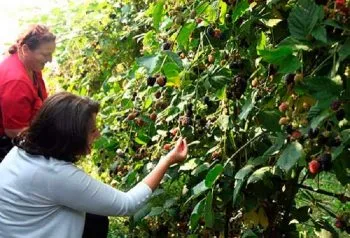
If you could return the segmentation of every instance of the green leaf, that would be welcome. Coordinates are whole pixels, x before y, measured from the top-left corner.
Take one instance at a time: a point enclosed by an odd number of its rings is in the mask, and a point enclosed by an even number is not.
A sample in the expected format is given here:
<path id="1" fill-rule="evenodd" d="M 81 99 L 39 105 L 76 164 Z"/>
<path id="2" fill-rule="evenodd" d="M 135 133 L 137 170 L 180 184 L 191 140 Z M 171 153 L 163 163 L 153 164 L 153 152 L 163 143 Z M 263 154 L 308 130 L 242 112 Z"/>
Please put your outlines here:
<path id="1" fill-rule="evenodd" d="M 205 181 L 204 179 L 203 181 L 202 181 L 194 187 L 192 188 L 193 194 L 194 195 L 196 196 L 200 194 L 209 189 L 210 188 L 206 186 Z"/>
<path id="2" fill-rule="evenodd" d="M 257 46 L 257 51 L 264 50 L 266 47 L 267 41 L 266 34 L 265 36 L 264 32 L 261 32 L 259 40 Z"/>
<path id="3" fill-rule="evenodd" d="M 164 0 L 160 0 L 162 1 L 158 1 L 156 5 L 154 6 L 152 14 L 153 20 L 153 25 L 154 27 L 158 32 L 159 28 L 160 22 L 163 16 L 163 12 Z"/>
<path id="4" fill-rule="evenodd" d="M 235 178 L 237 180 L 244 180 L 252 173 L 255 166 L 251 165 L 247 165 L 242 168 L 236 173 Z"/>
<path id="5" fill-rule="evenodd" d="M 128 109 L 133 107 L 134 106 L 132 101 L 129 99 L 124 99 L 126 98 L 122 99 L 121 104 L 121 105 L 123 108 L 124 109 Z"/>
<path id="6" fill-rule="evenodd" d="M 220 1 L 220 17 L 219 15 L 220 24 L 224 24 L 225 22 L 225 20 L 227 12 L 228 7 L 226 3 Z"/>
<path id="7" fill-rule="evenodd" d="M 324 16 L 323 7 L 318 5 L 312 0 L 298 0 L 296 7 L 293 8 L 288 18 L 288 24 L 291 35 L 297 39 L 304 40 L 311 34 L 316 24 L 322 20 Z"/>
<path id="8" fill-rule="evenodd" d="M 340 47 L 339 52 L 339 60 L 342 61 L 346 59 L 350 54 L 350 38 L 348 37 L 344 44 Z"/>
<path id="9" fill-rule="evenodd" d="M 232 19 L 233 23 L 234 23 L 246 13 L 249 9 L 249 5 L 248 0 L 241 0 L 243 1 L 239 1 L 239 2 L 235 7 L 232 14 Z"/>
<path id="10" fill-rule="evenodd" d="M 149 72 L 151 75 L 159 63 L 160 58 L 159 55 L 154 55 L 156 56 L 146 56 L 139 58 L 136 59 L 138 65 L 141 66 L 145 67 Z"/>
<path id="11" fill-rule="evenodd" d="M 146 205 L 140 208 L 133 216 L 133 218 L 134 222 L 138 222 L 139 221 L 149 214 L 152 208 L 150 204 L 146 204 Z"/>
<path id="12" fill-rule="evenodd" d="M 215 215 L 213 211 L 212 205 L 213 195 L 213 190 L 212 190 L 210 191 L 209 191 L 206 197 L 205 206 L 205 210 L 204 215 L 205 223 L 206 227 L 213 228 L 214 224 Z"/>
<path id="13" fill-rule="evenodd" d="M 259 168 L 259 169 L 253 172 L 253 174 L 251 174 L 247 181 L 247 184 L 256 183 L 260 181 L 266 180 L 265 179 L 265 177 L 271 175 L 271 168 L 270 166 L 266 166 L 266 167 Z"/>
<path id="14" fill-rule="evenodd" d="M 152 95 L 150 96 L 148 96 L 145 101 L 144 104 L 144 109 L 146 110 L 152 105 L 153 99 Z"/>
<path id="15" fill-rule="evenodd" d="M 235 206 L 236 204 L 237 198 L 242 188 L 245 183 L 245 181 L 239 179 L 235 181 L 234 188 L 232 203 L 232 206 Z"/>
<path id="16" fill-rule="evenodd" d="M 223 171 L 224 169 L 222 164 L 216 164 L 208 173 L 205 179 L 205 186 L 211 188 L 216 180 L 220 175 Z"/>
<path id="17" fill-rule="evenodd" d="M 245 231 L 243 235 L 242 234 L 242 238 L 258 238 L 259 236 L 255 234 L 252 230 L 248 229 L 250 230 Z"/>
<path id="18" fill-rule="evenodd" d="M 196 7 L 195 12 L 196 10 L 196 15 L 199 15 L 203 13 L 209 5 L 209 3 L 207 2 L 201 2 L 201 3 L 200 5 Z"/>
<path id="19" fill-rule="evenodd" d="M 327 34 L 326 30 L 324 26 L 319 25 L 315 27 L 312 31 L 311 35 L 316 39 L 324 43 L 327 43 Z"/>
<path id="20" fill-rule="evenodd" d="M 191 230 L 195 230 L 198 225 L 198 223 L 203 211 L 205 203 L 205 198 L 196 204 L 196 205 L 193 210 L 191 214 L 190 221 L 190 226 Z"/>
<path id="21" fill-rule="evenodd" d="M 298 90 L 306 92 L 310 94 L 315 98 L 321 101 L 326 102 L 328 106 L 331 104 L 331 100 L 332 100 L 340 95 L 340 90 L 341 92 L 342 87 L 334 81 L 327 77 L 306 77 L 303 82 L 305 83 L 298 86 L 297 85 Z"/>
<path id="22" fill-rule="evenodd" d="M 304 153 L 303 148 L 301 144 L 297 142 L 292 142 L 294 143 L 290 143 L 281 154 L 280 157 L 277 162 L 277 166 L 287 173 L 288 173 L 290 169 L 294 167 L 299 160 L 304 158 L 305 154 Z"/>
<path id="23" fill-rule="evenodd" d="M 147 144 L 150 140 L 150 139 L 147 135 L 142 132 L 140 132 L 139 134 L 138 132 L 136 139 L 135 137 L 135 142 L 137 142 L 139 144 L 143 145 L 147 145 Z"/>
<path id="24" fill-rule="evenodd" d="M 160 215 L 164 212 L 164 208 L 162 207 L 154 207 L 150 210 L 152 211 L 146 216 L 152 217 L 150 216 L 156 216 Z"/>
<path id="25" fill-rule="evenodd" d="M 222 131 L 226 131 L 227 130 L 229 126 L 228 127 L 229 123 L 229 116 L 227 115 L 221 115 L 218 119 L 217 121 L 219 124 Z"/>
<path id="26" fill-rule="evenodd" d="M 291 55 L 292 55 L 293 51 L 293 50 L 291 47 L 287 46 L 283 46 L 273 49 L 268 49 L 258 50 L 258 54 L 261 55 L 264 60 L 270 63 L 275 64 L 280 64 L 280 61 L 286 58 Z"/>
<path id="27" fill-rule="evenodd" d="M 280 115 L 278 112 L 274 111 L 261 111 L 258 115 L 258 120 L 262 125 L 265 128 L 270 131 L 274 131 L 275 132 L 280 131 L 279 121 L 280 117 Z"/>
<path id="28" fill-rule="evenodd" d="M 180 166 L 179 171 L 186 171 L 195 169 L 198 166 L 197 159 L 192 159 L 190 160 L 189 160 L 184 164 Z"/>
<path id="29" fill-rule="evenodd" d="M 254 102 L 252 98 L 253 97 L 248 97 L 243 107 L 242 106 L 242 111 L 239 115 L 239 119 L 241 120 L 245 120 L 249 114 L 250 112 L 253 108 L 255 103 Z"/>
<path id="30" fill-rule="evenodd" d="M 177 40 L 177 41 L 180 46 L 187 47 L 189 40 L 189 38 L 195 28 L 196 24 L 194 22 L 190 22 L 183 25 L 178 35 Z"/>
<path id="31" fill-rule="evenodd" d="M 313 118 L 311 122 L 311 128 L 314 129 L 325 119 L 330 116 L 330 110 L 326 109 L 328 110 L 325 110 L 319 115 Z"/>
<path id="32" fill-rule="evenodd" d="M 267 26 L 272 28 L 273 27 L 277 25 L 277 24 L 283 20 L 279 19 L 272 19 L 266 20 L 262 19 L 261 21 Z"/>
<path id="33" fill-rule="evenodd" d="M 245 183 L 246 178 L 252 173 L 253 173 L 254 166 L 252 165 L 246 165 L 237 172 L 235 176 L 236 181 L 235 182 L 234 188 L 233 199 L 232 201 L 233 207 L 236 203 L 238 195 L 241 190 L 241 189 Z"/>
<path id="34" fill-rule="evenodd" d="M 282 133 L 278 133 L 276 138 L 272 139 L 272 146 L 264 152 L 264 156 L 270 156 L 274 155 L 279 152 L 279 151 L 282 147 L 284 143 L 285 137 Z"/>
<path id="35" fill-rule="evenodd" d="M 281 73 L 291 73 L 296 71 L 301 67 L 301 63 L 299 59 L 295 56 L 294 55 L 290 55 L 279 62 L 275 64 L 279 66 L 279 67 L 278 71 Z"/>

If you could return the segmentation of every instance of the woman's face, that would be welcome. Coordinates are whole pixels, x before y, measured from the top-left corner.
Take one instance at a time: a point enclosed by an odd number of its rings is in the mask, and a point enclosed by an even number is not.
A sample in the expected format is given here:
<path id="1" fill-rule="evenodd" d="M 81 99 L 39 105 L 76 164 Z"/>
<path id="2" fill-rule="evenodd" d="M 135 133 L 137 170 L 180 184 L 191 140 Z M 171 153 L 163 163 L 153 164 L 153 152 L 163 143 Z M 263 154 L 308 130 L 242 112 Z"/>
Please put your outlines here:
<path id="1" fill-rule="evenodd" d="M 88 155 L 91 151 L 92 145 L 96 139 L 100 136 L 100 132 L 99 131 L 96 127 L 96 114 L 93 114 L 92 122 L 92 126 L 90 130 L 89 129 L 88 140 L 88 146 L 87 151 L 88 149 L 87 153 Z"/>
<path id="2" fill-rule="evenodd" d="M 34 50 L 30 50 L 25 44 L 23 47 L 23 52 L 24 60 L 26 64 L 31 70 L 35 71 L 39 71 L 43 70 L 44 67 L 47 62 L 51 62 L 52 60 L 52 55 L 56 47 L 56 45 L 54 41 L 50 42 L 45 42 L 41 44 L 40 44 L 38 48 Z"/>

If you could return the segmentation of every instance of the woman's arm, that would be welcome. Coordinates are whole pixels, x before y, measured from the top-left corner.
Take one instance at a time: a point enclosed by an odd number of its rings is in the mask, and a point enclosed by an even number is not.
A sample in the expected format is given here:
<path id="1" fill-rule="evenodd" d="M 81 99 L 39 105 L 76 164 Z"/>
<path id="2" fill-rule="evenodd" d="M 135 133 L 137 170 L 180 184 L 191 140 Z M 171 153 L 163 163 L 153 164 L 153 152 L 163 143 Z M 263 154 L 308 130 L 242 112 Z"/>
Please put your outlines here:
<path id="1" fill-rule="evenodd" d="M 187 145 L 186 141 L 181 138 L 177 141 L 177 142 L 174 149 L 165 156 L 157 165 L 151 172 L 151 173 L 144 178 L 143 182 L 147 184 L 152 190 L 153 191 L 157 188 L 160 182 L 168 168 L 173 164 L 183 161 L 186 158 L 187 154 Z"/>
<path id="2" fill-rule="evenodd" d="M 133 213 L 144 203 L 149 199 L 152 192 L 159 184 L 169 166 L 173 164 L 185 160 L 187 153 L 187 146 L 185 140 L 179 139 L 174 149 L 164 158 L 158 164 L 145 179 L 127 192 L 120 191 L 91 177 L 81 170 L 72 165 L 63 166 L 59 173 L 51 177 L 49 184 L 50 197 L 56 202 L 64 206 L 77 210 L 100 215 L 114 216 L 121 215 L 128 215 Z"/>

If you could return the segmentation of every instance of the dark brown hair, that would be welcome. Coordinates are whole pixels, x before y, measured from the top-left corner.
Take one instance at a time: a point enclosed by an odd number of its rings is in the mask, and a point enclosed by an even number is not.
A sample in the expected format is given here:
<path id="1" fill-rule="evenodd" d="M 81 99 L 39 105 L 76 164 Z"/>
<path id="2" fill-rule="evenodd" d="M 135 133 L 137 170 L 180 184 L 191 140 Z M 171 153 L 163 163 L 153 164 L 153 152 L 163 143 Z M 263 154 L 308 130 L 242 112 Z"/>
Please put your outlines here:
<path id="1" fill-rule="evenodd" d="M 13 54 L 17 52 L 18 48 L 24 45 L 25 43 L 29 48 L 30 50 L 34 50 L 38 48 L 42 43 L 55 41 L 56 38 L 54 34 L 50 32 L 48 28 L 46 26 L 38 24 L 34 24 L 36 25 L 30 25 L 28 29 L 21 34 L 20 35 L 17 40 L 16 44 L 12 45 L 9 50 L 8 49 L 9 54 Z"/>
<path id="2" fill-rule="evenodd" d="M 80 97 L 67 92 L 61 92 L 49 97 L 44 103 L 42 107 L 34 118 L 29 128 L 18 135 L 14 140 L 14 144 L 31 154 L 38 155 L 43 155 L 46 157 L 53 157 L 57 159 L 72 162 L 76 161 L 79 155 L 83 155 L 87 152 L 88 142 L 88 136 L 93 126 L 93 115 L 99 111 L 99 104 L 96 102 L 86 97 Z"/>

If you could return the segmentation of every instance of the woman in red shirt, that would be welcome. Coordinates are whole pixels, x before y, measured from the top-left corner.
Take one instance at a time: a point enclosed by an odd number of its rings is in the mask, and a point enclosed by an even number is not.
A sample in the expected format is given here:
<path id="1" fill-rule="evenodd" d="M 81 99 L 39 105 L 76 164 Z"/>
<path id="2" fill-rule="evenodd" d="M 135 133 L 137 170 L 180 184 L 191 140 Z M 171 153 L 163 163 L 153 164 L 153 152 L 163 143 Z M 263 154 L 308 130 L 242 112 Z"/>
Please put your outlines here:
<path id="1" fill-rule="evenodd" d="M 33 25 L 18 38 L 16 44 L 11 47 L 9 51 L 10 55 L 3 60 L 0 64 L 0 163 L 13 146 L 11 141 L 18 133 L 27 128 L 47 97 L 47 93 L 41 72 L 47 62 L 51 62 L 53 53 L 56 46 L 55 41 L 56 37 L 49 30 L 45 25 Z M 100 238 L 107 237 L 108 227 L 109 221 L 107 216 L 100 216 L 88 213 L 86 216 L 84 232 L 83 238 Z"/>
<path id="2" fill-rule="evenodd" d="M 3 60 L 0 64 L 0 146 L 0 161 L 6 154 L 6 149 L 11 148 L 11 138 L 15 137 L 19 132 L 28 127 L 31 120 L 41 106 L 43 102 L 47 97 L 47 93 L 41 71 L 47 62 L 51 62 L 53 53 L 56 47 L 55 40 L 55 36 L 50 32 L 48 28 L 42 25 L 31 25 L 27 31 L 20 35 L 15 45 L 10 48 L 9 53 L 10 55 Z"/>

